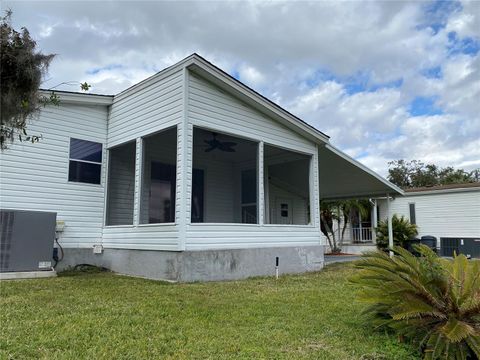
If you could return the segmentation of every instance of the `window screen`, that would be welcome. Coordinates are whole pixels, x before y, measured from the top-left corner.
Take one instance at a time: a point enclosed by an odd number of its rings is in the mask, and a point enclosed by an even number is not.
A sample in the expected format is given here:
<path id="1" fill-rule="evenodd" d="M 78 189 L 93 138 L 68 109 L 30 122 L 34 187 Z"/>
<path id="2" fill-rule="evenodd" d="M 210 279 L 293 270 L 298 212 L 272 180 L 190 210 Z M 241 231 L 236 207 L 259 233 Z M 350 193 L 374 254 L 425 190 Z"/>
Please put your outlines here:
<path id="1" fill-rule="evenodd" d="M 96 184 L 101 184 L 102 147 L 101 143 L 71 138 L 70 143 L 69 181 Z"/>
<path id="2" fill-rule="evenodd" d="M 415 203 L 411 203 L 409 204 L 410 222 L 412 224 L 416 224 L 416 218 L 415 207 Z"/>

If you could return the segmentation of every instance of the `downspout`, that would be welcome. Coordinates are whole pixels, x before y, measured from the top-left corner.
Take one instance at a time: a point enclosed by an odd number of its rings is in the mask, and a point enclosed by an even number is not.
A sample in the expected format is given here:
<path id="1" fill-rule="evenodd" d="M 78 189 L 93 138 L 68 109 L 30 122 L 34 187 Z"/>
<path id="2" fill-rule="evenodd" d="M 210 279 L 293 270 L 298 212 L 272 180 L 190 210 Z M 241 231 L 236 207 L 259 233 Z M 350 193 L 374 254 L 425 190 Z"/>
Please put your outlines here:
<path id="1" fill-rule="evenodd" d="M 377 208 L 377 200 L 375 199 L 371 199 L 370 197 L 369 201 L 373 206 L 373 212 L 372 216 L 373 222 L 372 227 L 373 225 L 372 234 L 372 240 L 375 244 L 376 242 L 376 228 L 378 227 Z"/>

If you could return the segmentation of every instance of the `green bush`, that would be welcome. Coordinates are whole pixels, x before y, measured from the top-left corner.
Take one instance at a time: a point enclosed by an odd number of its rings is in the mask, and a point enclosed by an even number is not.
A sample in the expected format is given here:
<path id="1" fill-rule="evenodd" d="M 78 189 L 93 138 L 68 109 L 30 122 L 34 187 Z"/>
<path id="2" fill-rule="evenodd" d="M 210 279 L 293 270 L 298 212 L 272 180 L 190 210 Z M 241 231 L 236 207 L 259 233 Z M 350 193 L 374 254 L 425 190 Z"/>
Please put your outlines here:
<path id="1" fill-rule="evenodd" d="M 400 246 L 406 248 L 408 241 L 414 239 L 418 234 L 417 226 L 408 222 L 410 221 L 403 216 L 399 217 L 395 213 L 392 217 L 392 221 L 393 237 L 394 246 Z M 377 228 L 375 229 L 377 236 L 377 248 L 384 249 L 388 248 L 388 224 L 387 220 L 379 221 Z"/>
<path id="2" fill-rule="evenodd" d="M 350 280 L 363 286 L 359 296 L 360 300 L 369 304 L 365 311 L 374 327 L 386 327 L 394 330 L 401 336 L 418 344 L 424 354 L 424 359 L 480 359 L 480 261 L 470 261 L 463 255 L 456 256 L 453 260 L 440 258 L 425 245 L 415 245 L 415 249 L 420 253 L 421 257 L 416 257 L 401 247 L 394 247 L 395 256 L 391 258 L 385 252 L 379 251 L 367 253 L 355 265 L 361 271 Z"/>

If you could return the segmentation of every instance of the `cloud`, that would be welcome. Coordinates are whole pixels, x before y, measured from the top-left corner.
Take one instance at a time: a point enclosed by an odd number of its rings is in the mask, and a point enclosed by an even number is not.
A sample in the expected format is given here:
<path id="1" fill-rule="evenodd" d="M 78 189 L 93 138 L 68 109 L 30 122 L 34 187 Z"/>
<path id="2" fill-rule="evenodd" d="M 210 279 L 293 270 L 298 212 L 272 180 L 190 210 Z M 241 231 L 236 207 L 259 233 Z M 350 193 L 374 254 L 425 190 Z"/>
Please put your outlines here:
<path id="1" fill-rule="evenodd" d="M 480 110 L 480 2 L 472 1 L 452 2 L 402 2 L 398 1 L 358 2 L 236 2 L 94 2 L 67 1 L 59 2 L 17 2 L 3 1 L 1 6 L 12 8 L 15 27 L 26 26 L 38 41 L 39 46 L 44 52 L 58 54 L 51 66 L 46 87 L 69 81 L 87 81 L 93 85 L 92 93 L 116 93 L 191 54 L 196 51 L 231 74 L 331 136 L 333 143 L 381 173 L 385 175 L 388 161 L 401 158 L 431 161 L 442 165 L 463 166 L 469 169 L 479 166 Z"/>

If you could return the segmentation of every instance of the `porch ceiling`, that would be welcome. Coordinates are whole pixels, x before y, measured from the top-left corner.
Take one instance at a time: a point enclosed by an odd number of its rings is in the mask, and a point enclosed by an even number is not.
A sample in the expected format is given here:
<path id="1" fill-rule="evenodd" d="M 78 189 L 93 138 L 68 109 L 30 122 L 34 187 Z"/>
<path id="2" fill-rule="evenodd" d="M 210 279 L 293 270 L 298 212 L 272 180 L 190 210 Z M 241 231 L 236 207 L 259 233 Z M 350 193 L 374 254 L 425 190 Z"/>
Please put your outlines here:
<path id="1" fill-rule="evenodd" d="M 358 198 L 373 197 L 388 193 L 391 195 L 403 195 L 403 191 L 399 188 L 365 166 L 329 144 L 323 146 L 319 145 L 319 177 L 320 197 L 322 200 L 327 199 Z"/>

